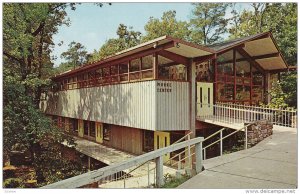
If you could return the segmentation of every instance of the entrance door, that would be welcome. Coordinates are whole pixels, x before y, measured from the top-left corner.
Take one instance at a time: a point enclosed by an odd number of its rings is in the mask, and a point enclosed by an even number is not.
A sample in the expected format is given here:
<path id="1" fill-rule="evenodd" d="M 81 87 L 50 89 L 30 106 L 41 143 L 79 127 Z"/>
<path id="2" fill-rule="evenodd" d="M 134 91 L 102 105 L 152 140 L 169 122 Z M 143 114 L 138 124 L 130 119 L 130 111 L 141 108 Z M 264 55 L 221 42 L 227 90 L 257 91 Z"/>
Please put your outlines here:
<path id="1" fill-rule="evenodd" d="M 98 122 L 96 122 L 96 142 L 101 143 L 103 142 L 103 134 L 102 136 L 103 132 L 103 124 Z"/>
<path id="2" fill-rule="evenodd" d="M 197 102 L 197 116 L 208 116 L 213 115 L 213 83 L 197 82 L 197 98 L 196 96 Z"/>
<path id="3" fill-rule="evenodd" d="M 168 132 L 163 132 L 155 131 L 154 134 L 154 148 L 155 150 L 161 148 L 165 147 L 170 145 L 170 133 Z M 163 158 L 163 161 L 166 162 L 170 157 L 170 153 L 166 154 Z"/>

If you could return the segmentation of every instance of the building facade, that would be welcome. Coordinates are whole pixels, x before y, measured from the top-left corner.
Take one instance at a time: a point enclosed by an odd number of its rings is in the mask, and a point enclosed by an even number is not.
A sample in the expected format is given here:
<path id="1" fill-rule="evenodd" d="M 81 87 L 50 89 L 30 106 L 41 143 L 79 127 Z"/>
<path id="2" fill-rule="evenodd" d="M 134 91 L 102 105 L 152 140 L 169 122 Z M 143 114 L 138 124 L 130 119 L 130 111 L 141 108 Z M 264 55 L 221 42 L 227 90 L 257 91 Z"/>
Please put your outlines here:
<path id="1" fill-rule="evenodd" d="M 68 132 L 80 137 L 108 146 L 138 155 L 156 149 L 169 145 L 191 131 L 195 136 L 204 134 L 196 132 L 206 125 L 196 118 L 201 115 L 213 114 L 212 105 L 218 102 L 227 102 L 248 105 L 257 105 L 261 103 L 266 103 L 270 100 L 268 94 L 272 84 L 279 79 L 279 73 L 288 69 L 286 64 L 271 33 L 267 32 L 252 36 L 233 40 L 209 46 L 201 46 L 166 36 L 158 38 L 121 52 L 105 59 L 61 74 L 52 78 L 56 84 L 51 90 L 44 94 L 40 107 L 48 115 L 61 127 Z"/>

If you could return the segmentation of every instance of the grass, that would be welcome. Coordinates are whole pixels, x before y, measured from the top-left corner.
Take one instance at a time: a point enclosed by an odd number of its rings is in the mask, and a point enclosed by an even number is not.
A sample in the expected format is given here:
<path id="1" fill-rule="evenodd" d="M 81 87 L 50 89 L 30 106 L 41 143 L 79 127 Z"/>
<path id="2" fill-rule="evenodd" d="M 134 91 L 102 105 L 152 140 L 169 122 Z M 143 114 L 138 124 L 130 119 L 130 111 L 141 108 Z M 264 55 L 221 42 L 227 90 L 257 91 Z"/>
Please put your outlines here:
<path id="1" fill-rule="evenodd" d="M 165 184 L 160 188 L 175 188 L 177 187 L 186 181 L 190 178 L 188 175 L 183 175 L 179 178 L 177 178 L 168 174 L 166 175 L 165 176 Z"/>

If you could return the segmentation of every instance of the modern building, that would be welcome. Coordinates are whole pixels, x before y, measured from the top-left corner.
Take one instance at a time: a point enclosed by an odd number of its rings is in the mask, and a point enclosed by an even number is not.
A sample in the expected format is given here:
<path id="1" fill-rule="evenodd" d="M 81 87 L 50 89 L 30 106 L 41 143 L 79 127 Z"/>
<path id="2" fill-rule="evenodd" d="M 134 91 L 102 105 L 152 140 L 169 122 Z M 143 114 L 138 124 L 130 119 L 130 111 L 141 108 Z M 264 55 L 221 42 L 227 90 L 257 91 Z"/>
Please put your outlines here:
<path id="1" fill-rule="evenodd" d="M 247 37 L 232 40 L 217 44 L 206 46 L 201 46 L 168 36 L 164 36 L 128 49 L 107 58 L 58 75 L 52 78 L 57 85 L 45 95 L 41 103 L 41 109 L 67 131 L 77 136 L 114 148 L 137 155 L 166 146 L 192 131 L 192 136 L 203 135 L 203 129 L 212 124 L 205 120 L 203 116 L 212 115 L 216 113 L 215 105 L 221 102 L 246 105 L 258 105 L 262 103 L 266 103 L 271 99 L 268 95 L 272 82 L 278 80 L 280 72 L 288 70 L 288 67 L 271 33 L 267 32 Z M 223 126 L 223 123 L 213 125 Z"/>

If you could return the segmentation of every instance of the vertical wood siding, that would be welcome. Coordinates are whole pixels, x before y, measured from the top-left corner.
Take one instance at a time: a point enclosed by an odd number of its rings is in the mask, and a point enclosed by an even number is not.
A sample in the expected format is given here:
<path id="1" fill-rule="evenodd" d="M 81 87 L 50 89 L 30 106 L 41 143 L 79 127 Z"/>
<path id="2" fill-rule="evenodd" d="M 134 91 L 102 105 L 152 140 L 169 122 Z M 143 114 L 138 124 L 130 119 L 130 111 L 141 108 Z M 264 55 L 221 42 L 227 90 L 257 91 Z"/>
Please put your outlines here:
<path id="1" fill-rule="evenodd" d="M 188 94 L 188 82 L 181 82 L 153 80 L 149 81 L 112 85 L 89 88 L 85 88 L 63 91 L 50 95 L 49 93 L 47 100 L 41 103 L 41 108 L 45 113 L 55 115 L 99 122 L 142 129 L 167 131 L 176 130 L 185 130 L 189 129 Z M 170 92 L 158 92 L 159 87 L 157 83 L 162 84 L 166 83 L 170 84 Z"/>
<path id="2" fill-rule="evenodd" d="M 118 149 L 138 155 L 143 153 L 142 149 L 143 143 L 143 137 L 142 139 L 143 132 L 142 130 L 133 128 L 111 125 L 110 127 L 111 133 L 110 137 L 110 141 L 103 141 L 104 144 Z"/>

